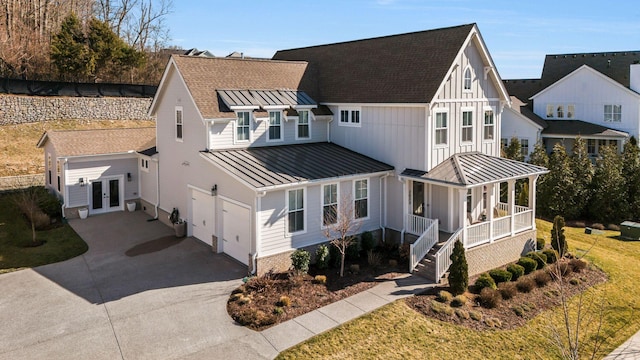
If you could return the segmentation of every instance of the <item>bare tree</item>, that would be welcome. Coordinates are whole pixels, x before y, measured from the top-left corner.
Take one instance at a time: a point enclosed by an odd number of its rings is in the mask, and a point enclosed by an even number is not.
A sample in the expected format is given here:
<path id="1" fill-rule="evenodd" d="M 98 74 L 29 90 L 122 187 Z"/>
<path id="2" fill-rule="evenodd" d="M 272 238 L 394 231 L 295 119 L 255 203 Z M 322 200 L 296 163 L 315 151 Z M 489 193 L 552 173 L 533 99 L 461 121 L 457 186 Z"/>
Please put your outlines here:
<path id="1" fill-rule="evenodd" d="M 340 199 L 339 205 L 335 204 L 327 209 L 323 209 L 324 223 L 325 227 L 324 232 L 325 237 L 329 240 L 331 245 L 335 246 L 341 254 L 340 276 L 344 277 L 344 268 L 346 252 L 349 247 L 357 241 L 355 235 L 359 232 L 360 224 L 355 218 L 354 203 L 350 196 L 345 196 Z"/>
<path id="2" fill-rule="evenodd" d="M 38 230 L 50 224 L 50 217 L 42 211 L 39 205 L 41 198 L 45 193 L 45 191 L 41 185 L 34 185 L 34 176 L 15 176 L 13 180 L 12 188 L 14 189 L 13 200 L 15 204 L 25 216 L 31 228 L 32 236 L 32 245 L 36 246 L 40 244 L 37 239 L 37 230 Z"/>

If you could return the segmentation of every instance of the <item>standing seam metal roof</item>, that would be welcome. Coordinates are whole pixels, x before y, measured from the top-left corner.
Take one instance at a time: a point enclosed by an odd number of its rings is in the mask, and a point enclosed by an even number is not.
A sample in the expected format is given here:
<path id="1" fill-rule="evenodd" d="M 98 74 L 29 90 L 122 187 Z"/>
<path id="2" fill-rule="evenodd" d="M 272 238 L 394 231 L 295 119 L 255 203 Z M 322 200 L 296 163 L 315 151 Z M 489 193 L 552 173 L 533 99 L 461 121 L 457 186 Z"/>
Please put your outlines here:
<path id="1" fill-rule="evenodd" d="M 201 153 L 216 165 L 256 189 L 302 182 L 355 175 L 376 173 L 393 170 L 392 166 L 331 143 L 312 143 L 308 144 L 301 144 L 237 149 L 219 150 L 205 152 Z"/>
<path id="2" fill-rule="evenodd" d="M 459 186 L 472 186 L 538 174 L 543 174 L 549 171 L 545 168 L 526 163 L 498 157 L 491 156 L 477 152 L 456 154 L 450 157 L 438 165 L 428 172 L 411 169 L 405 169 L 402 173 L 403 176 L 410 177 Z"/>
<path id="3" fill-rule="evenodd" d="M 216 90 L 217 93 L 227 106 L 255 106 L 259 107 L 270 106 L 285 106 L 308 105 L 315 106 L 318 104 L 303 91 L 285 89 L 277 90 L 255 90 L 251 89 L 245 90 Z"/>

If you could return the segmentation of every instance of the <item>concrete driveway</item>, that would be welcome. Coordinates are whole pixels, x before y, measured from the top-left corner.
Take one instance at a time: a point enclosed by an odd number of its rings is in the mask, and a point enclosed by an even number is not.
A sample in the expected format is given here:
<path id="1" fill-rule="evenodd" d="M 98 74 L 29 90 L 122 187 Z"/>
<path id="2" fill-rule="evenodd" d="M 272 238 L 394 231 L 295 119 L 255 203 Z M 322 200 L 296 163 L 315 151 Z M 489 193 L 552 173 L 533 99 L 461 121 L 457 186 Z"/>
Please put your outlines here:
<path id="1" fill-rule="evenodd" d="M 0 359 L 237 359 L 274 358 L 278 352 L 261 334 L 236 325 L 226 312 L 226 301 L 231 290 L 239 285 L 247 270 L 226 256 L 212 253 L 209 247 L 192 238 L 179 240 L 172 236 L 172 230 L 158 221 L 149 222 L 146 214 L 139 211 L 132 213 L 119 212 L 70 221 L 71 225 L 90 246 L 86 254 L 64 262 L 0 275 Z"/>

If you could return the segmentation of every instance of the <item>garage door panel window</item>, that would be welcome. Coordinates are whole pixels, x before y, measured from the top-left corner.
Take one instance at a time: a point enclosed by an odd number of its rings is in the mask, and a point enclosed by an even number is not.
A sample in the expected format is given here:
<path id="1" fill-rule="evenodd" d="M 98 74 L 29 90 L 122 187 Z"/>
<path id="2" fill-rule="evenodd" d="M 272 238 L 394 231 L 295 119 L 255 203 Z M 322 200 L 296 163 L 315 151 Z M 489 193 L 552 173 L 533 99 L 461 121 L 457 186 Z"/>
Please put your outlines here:
<path id="1" fill-rule="evenodd" d="M 288 233 L 297 233 L 305 231 L 305 208 L 304 189 L 296 189 L 288 191 L 288 214 L 287 218 L 288 222 Z"/>

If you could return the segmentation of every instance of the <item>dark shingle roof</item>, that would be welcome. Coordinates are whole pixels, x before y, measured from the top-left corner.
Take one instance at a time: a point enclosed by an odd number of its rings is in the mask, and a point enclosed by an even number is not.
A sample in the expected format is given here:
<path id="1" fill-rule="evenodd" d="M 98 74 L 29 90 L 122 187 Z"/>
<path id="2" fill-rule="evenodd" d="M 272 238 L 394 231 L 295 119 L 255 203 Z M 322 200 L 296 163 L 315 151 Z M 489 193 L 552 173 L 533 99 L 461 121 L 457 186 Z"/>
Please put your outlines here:
<path id="1" fill-rule="evenodd" d="M 511 79 L 509 80 L 502 80 L 505 86 L 509 95 L 514 96 L 521 100 L 525 102 L 531 97 L 544 89 L 545 87 L 540 79 Z"/>
<path id="2" fill-rule="evenodd" d="M 156 154 L 158 154 L 157 148 L 158 147 L 154 146 L 140 151 L 137 152 L 143 155 L 151 157 L 152 156 Z"/>
<path id="3" fill-rule="evenodd" d="M 583 65 L 587 65 L 616 81 L 629 89 L 630 81 L 630 65 L 636 63 L 640 62 L 640 51 L 635 51 L 623 51 L 611 52 L 589 53 L 563 54 L 556 54 L 546 55 L 542 75 L 542 81 L 546 87 L 559 80 Z"/>
<path id="4" fill-rule="evenodd" d="M 522 162 L 491 156 L 477 152 L 471 152 L 469 153 L 461 153 L 453 155 L 438 165 L 428 172 L 410 169 L 404 170 L 402 174 L 404 176 L 428 180 L 433 182 L 442 183 L 459 186 L 474 186 L 482 184 L 529 176 L 529 175 L 542 174 L 549 171 L 545 168 Z"/>
<path id="5" fill-rule="evenodd" d="M 310 93 L 313 98 L 322 102 L 357 103 L 425 103 L 431 101 L 475 24 L 469 24 L 460 26 L 368 39 L 279 51 L 272 58 L 278 60 L 294 60 L 307 61 L 312 70 L 308 74 L 316 74 L 320 94 Z"/>
<path id="6" fill-rule="evenodd" d="M 303 144 L 209 151 L 200 153 L 223 170 L 252 187 L 258 190 L 275 186 L 300 183 L 317 180 L 342 177 L 351 175 L 376 173 L 393 170 L 393 167 L 363 155 L 331 143 L 312 143 L 310 144 Z"/>
<path id="7" fill-rule="evenodd" d="M 57 156 L 75 156 L 109 154 L 131 152 L 135 152 L 150 148 L 155 145 L 155 139 L 156 131 L 155 127 L 146 127 L 142 128 L 126 128 L 104 129 L 72 130 L 54 130 L 46 132 L 39 141 L 38 147 L 43 147 L 46 141 L 52 142 L 54 148 Z"/>
<path id="8" fill-rule="evenodd" d="M 548 125 L 542 132 L 542 135 L 548 135 L 589 136 L 629 137 L 627 133 L 589 122 L 578 120 L 545 120 Z"/>

